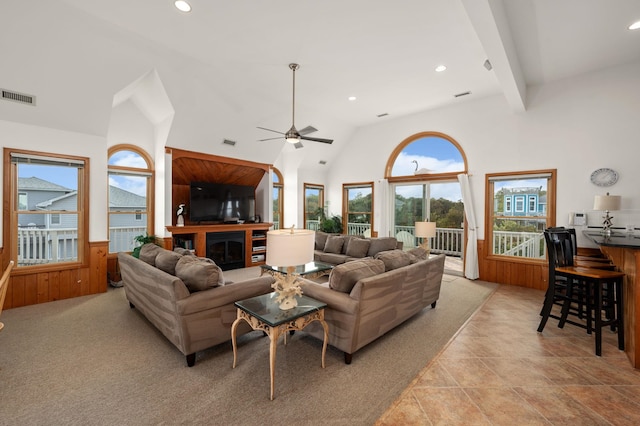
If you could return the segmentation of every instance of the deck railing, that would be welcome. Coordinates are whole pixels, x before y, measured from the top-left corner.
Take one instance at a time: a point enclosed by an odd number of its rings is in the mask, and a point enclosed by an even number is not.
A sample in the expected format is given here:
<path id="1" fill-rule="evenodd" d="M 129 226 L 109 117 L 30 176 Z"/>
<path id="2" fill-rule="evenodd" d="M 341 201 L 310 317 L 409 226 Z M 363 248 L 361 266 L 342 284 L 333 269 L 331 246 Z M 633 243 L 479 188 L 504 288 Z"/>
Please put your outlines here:
<path id="1" fill-rule="evenodd" d="M 494 254 L 540 259 L 545 257 L 545 245 L 543 233 L 527 232 L 493 231 L 493 240 Z"/>
<path id="2" fill-rule="evenodd" d="M 43 229 L 32 227 L 27 228 L 20 228 L 18 231 L 18 265 L 28 265 L 45 264 L 59 262 L 76 261 L 78 258 L 78 246 L 77 229 Z"/>
<path id="3" fill-rule="evenodd" d="M 134 247 L 138 245 L 134 239 L 137 236 L 147 234 L 147 229 L 144 225 L 140 227 L 111 227 L 109 230 L 109 253 L 115 253 L 123 251 L 126 252 L 132 251 Z"/>

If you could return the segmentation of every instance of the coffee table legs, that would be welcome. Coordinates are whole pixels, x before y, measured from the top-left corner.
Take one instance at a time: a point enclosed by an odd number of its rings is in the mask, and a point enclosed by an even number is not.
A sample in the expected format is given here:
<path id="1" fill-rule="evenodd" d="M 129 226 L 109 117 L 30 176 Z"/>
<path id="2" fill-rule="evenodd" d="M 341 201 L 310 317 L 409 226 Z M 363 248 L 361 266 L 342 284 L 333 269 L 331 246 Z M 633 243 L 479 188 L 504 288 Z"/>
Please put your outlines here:
<path id="1" fill-rule="evenodd" d="M 243 320 L 247 322 L 254 330 L 262 330 L 269 336 L 270 342 L 270 352 L 269 356 L 270 374 L 270 398 L 272 401 L 274 397 L 275 367 L 277 342 L 280 335 L 292 330 L 296 331 L 300 331 L 310 323 L 314 321 L 319 321 L 322 325 L 324 332 L 323 345 L 321 363 L 322 368 L 325 368 L 325 357 L 328 340 L 328 326 L 324 318 L 324 310 L 317 311 L 286 324 L 272 327 L 258 320 L 242 310 L 238 308 L 236 320 L 232 323 L 231 333 L 233 352 L 233 368 L 236 368 L 237 358 L 237 348 L 236 333 L 238 324 Z"/>

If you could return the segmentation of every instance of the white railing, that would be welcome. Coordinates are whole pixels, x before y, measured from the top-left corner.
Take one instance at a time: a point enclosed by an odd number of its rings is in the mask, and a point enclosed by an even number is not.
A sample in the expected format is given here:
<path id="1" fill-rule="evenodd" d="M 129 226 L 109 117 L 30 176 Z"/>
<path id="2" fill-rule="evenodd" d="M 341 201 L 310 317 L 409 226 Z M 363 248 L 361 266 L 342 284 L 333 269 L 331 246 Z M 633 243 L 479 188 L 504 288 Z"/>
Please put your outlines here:
<path id="1" fill-rule="evenodd" d="M 49 229 L 27 228 L 18 228 L 18 265 L 26 265 L 45 264 L 58 262 L 77 261 L 78 257 L 78 238 L 76 229 Z"/>
<path id="2" fill-rule="evenodd" d="M 525 232 L 493 231 L 493 242 L 494 254 L 513 256 L 528 258 L 544 258 L 545 254 L 544 237 L 543 233 Z"/>
<path id="3" fill-rule="evenodd" d="M 132 251 L 134 247 L 138 245 L 134 239 L 137 236 L 142 235 L 146 235 L 148 229 L 144 226 L 139 227 L 113 227 L 109 228 L 109 253 L 115 253 L 123 251 L 126 252 Z"/>

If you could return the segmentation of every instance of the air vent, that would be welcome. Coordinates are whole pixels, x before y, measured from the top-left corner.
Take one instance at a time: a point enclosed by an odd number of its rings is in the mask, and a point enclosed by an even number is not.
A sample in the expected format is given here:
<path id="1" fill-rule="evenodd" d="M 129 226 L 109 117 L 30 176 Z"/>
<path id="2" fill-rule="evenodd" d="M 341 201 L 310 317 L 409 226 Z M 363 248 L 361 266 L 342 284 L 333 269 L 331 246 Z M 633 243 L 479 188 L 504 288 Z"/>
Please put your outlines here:
<path id="1" fill-rule="evenodd" d="M 383 114 L 378 114 L 377 117 L 379 118 L 389 115 L 388 113 L 381 113 Z"/>
<path id="2" fill-rule="evenodd" d="M 471 94 L 471 91 L 466 91 L 468 92 L 464 92 L 457 94 L 456 94 L 453 96 L 457 98 L 460 97 L 465 96 Z"/>
<path id="3" fill-rule="evenodd" d="M 36 97 L 32 95 L 25 94 L 4 89 L 1 89 L 2 99 L 16 102 L 35 106 L 36 102 Z"/>
<path id="4" fill-rule="evenodd" d="M 224 139 L 223 142 L 223 144 L 230 145 L 230 146 L 234 146 L 236 145 L 236 141 L 228 140 L 229 139 Z"/>
<path id="5" fill-rule="evenodd" d="M 324 160 L 320 160 L 319 163 L 319 164 L 324 165 L 328 164 L 326 163 L 328 162 Z"/>

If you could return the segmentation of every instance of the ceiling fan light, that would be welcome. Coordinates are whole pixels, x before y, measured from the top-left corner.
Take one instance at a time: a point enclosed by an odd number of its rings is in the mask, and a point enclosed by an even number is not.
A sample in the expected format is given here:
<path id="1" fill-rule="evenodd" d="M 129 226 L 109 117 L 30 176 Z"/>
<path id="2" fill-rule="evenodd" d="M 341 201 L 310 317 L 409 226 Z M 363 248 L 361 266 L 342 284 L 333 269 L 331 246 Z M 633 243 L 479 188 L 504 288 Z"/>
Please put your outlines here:
<path id="1" fill-rule="evenodd" d="M 286 142 L 293 144 L 299 143 L 300 139 L 300 135 L 295 128 L 295 126 L 291 126 L 293 127 L 285 134 L 285 138 Z"/>
<path id="2" fill-rule="evenodd" d="M 294 136 L 289 136 L 285 138 L 287 142 L 291 144 L 295 144 L 299 142 L 299 138 Z"/>

